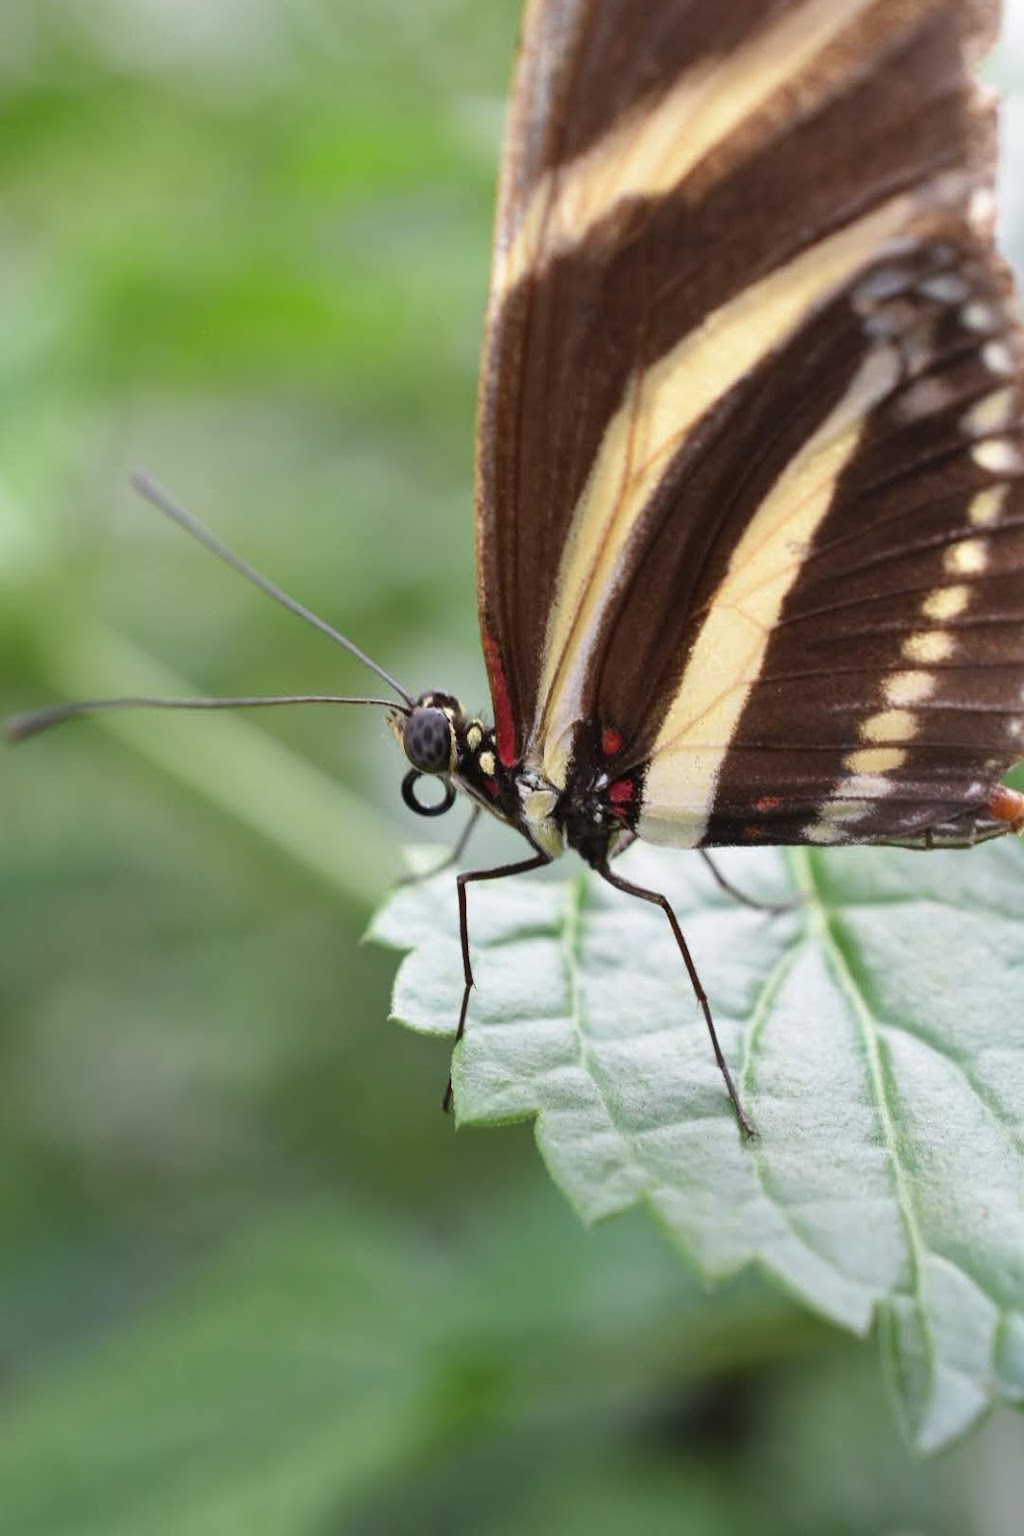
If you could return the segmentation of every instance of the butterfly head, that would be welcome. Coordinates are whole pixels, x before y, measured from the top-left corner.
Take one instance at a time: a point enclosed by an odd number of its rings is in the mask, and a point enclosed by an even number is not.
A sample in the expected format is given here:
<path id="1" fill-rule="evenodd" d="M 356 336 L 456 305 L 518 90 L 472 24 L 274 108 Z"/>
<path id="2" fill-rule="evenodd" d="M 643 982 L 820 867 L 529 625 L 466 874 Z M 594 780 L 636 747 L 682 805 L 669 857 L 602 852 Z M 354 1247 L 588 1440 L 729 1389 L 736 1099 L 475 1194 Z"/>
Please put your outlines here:
<path id="1" fill-rule="evenodd" d="M 514 775 L 500 765 L 493 730 L 478 717 L 468 714 L 454 696 L 433 690 L 418 697 L 407 710 L 395 708 L 387 715 L 389 724 L 411 767 L 402 783 L 402 797 L 408 807 L 420 815 L 435 816 L 445 813 L 455 801 L 457 786 L 500 819 L 516 823 L 519 818 L 519 800 Z M 416 787 L 421 777 L 434 777 L 444 781 L 444 796 L 436 801 L 421 800 Z"/>
<path id="2" fill-rule="evenodd" d="M 408 807 L 419 815 L 434 816 L 444 814 L 454 803 L 456 792 L 451 778 L 459 771 L 460 731 L 464 724 L 464 713 L 458 701 L 448 694 L 432 691 L 422 695 L 407 708 L 389 711 L 388 722 L 411 767 L 402 784 L 402 797 Z M 418 780 L 425 777 L 443 777 L 445 793 L 438 802 L 421 801 L 416 791 Z"/>
<path id="3" fill-rule="evenodd" d="M 456 771 L 458 764 L 458 729 L 464 713 L 457 700 L 446 694 L 431 692 L 421 696 L 407 713 L 392 715 L 391 722 L 409 763 L 417 773 L 427 775 L 447 775 Z"/>

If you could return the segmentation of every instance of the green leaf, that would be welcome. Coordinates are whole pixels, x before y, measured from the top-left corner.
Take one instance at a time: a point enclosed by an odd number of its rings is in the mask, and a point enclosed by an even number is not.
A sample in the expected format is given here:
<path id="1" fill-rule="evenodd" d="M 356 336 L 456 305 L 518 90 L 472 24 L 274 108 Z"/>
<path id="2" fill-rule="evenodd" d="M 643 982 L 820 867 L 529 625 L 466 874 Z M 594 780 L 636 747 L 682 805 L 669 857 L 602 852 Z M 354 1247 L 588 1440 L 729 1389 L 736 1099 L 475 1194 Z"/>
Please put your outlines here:
<path id="1" fill-rule="evenodd" d="M 724 872 L 751 895 L 770 900 L 797 891 L 800 907 L 776 917 L 755 913 L 724 896 L 695 858 L 634 848 L 622 862 L 631 880 L 666 892 L 680 917 L 757 1138 L 747 1143 L 738 1131 L 678 952 L 658 910 L 623 897 L 589 874 L 564 882 L 523 878 L 468 890 L 475 987 L 453 1074 L 459 1123 L 490 1124 L 535 1115 L 537 1144 L 555 1182 L 588 1223 L 643 1202 L 708 1280 L 718 1280 L 755 1261 L 792 1294 L 835 1323 L 864 1334 L 876 1319 L 901 1427 L 918 1451 L 933 1452 L 965 1432 L 994 1397 L 1024 1398 L 1024 858 L 1010 839 L 966 853 L 920 854 L 891 850 L 730 852 L 720 859 Z M 408 952 L 395 982 L 394 1015 L 414 1030 L 452 1034 L 462 989 L 454 883 L 450 875 L 397 892 L 373 924 L 375 939 Z"/>

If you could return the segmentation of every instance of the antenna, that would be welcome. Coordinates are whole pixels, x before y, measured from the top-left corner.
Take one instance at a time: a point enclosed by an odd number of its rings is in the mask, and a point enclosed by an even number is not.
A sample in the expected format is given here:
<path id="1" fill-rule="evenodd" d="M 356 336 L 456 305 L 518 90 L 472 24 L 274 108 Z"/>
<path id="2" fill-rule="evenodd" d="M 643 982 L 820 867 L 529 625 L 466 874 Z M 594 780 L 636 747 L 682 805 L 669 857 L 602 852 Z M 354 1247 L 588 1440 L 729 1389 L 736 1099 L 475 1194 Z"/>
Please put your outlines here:
<path id="1" fill-rule="evenodd" d="M 10 741 L 23 741 L 69 719 L 90 714 L 143 708 L 193 710 L 268 707 L 290 704 L 351 704 L 377 706 L 407 715 L 414 706 L 414 699 L 393 677 L 340 632 L 290 596 L 228 548 L 145 473 L 134 472 L 131 483 L 141 496 L 261 591 L 323 633 L 378 675 L 404 702 L 399 706 L 389 699 L 316 694 L 222 697 L 187 697 L 129 696 L 68 702 L 13 715 L 4 722 L 5 733 Z"/>
<path id="2" fill-rule="evenodd" d="M 197 519 L 176 502 L 160 485 L 144 472 L 136 471 L 131 476 L 131 484 L 143 498 L 196 539 L 231 568 L 281 605 L 326 635 L 371 670 L 396 692 L 408 707 L 412 707 L 415 699 L 392 676 L 351 641 L 325 621 L 283 591 L 223 544 Z"/>
<path id="3" fill-rule="evenodd" d="M 186 697 L 130 696 L 70 702 L 12 715 L 3 723 L 8 740 L 18 742 L 25 740 L 67 720 L 89 714 L 144 708 L 163 709 L 224 709 L 277 706 L 292 704 L 340 704 L 369 705 L 409 712 L 404 706 L 397 706 L 390 700 L 317 694 L 223 697 Z"/>

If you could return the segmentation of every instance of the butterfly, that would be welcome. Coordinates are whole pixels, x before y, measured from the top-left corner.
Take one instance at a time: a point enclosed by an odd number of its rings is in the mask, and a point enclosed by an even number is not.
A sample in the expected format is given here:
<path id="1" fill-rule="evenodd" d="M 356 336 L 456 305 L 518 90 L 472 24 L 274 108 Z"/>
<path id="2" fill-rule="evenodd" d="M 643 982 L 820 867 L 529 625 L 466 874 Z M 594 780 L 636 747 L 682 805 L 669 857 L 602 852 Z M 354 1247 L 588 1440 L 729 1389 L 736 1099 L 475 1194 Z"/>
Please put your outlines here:
<path id="1" fill-rule="evenodd" d="M 893 844 L 911 848 L 962 847 L 1024 827 L 1024 796 L 1000 782 L 1024 750 L 1024 346 L 1011 275 L 994 246 L 996 105 L 973 74 L 999 28 L 998 0 L 528 0 L 506 129 L 479 396 L 476 515 L 479 618 L 493 713 L 489 722 L 441 691 L 414 696 L 348 640 L 253 571 L 148 481 L 141 489 L 224 558 L 367 663 L 397 696 L 382 703 L 408 763 L 401 794 L 417 814 L 442 815 L 462 795 L 506 824 L 528 845 L 518 861 L 457 875 L 464 990 L 456 1038 L 462 1037 L 473 980 L 467 900 L 470 885 L 539 869 L 571 848 L 610 886 L 662 908 L 684 961 L 741 1128 L 749 1130 L 691 954 L 667 898 L 630 882 L 614 862 L 633 839 L 703 852 L 723 846 Z M 20 718 L 15 735 L 96 706 L 94 700 Z M 273 700 L 153 701 L 214 707 Z M 423 778 L 441 782 L 440 800 L 421 796 Z"/>

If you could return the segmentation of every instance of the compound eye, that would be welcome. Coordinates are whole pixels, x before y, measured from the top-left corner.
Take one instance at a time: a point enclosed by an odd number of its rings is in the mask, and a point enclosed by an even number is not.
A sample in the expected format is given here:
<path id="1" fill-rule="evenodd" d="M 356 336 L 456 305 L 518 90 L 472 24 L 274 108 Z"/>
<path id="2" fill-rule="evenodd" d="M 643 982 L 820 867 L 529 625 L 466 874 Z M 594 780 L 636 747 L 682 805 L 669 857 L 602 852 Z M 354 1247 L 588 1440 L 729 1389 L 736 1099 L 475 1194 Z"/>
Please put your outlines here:
<path id="1" fill-rule="evenodd" d="M 403 731 L 403 745 L 406 756 L 414 768 L 424 774 L 448 773 L 451 769 L 452 731 L 449 719 L 441 709 L 429 706 L 421 706 L 413 709 L 405 723 Z"/>

